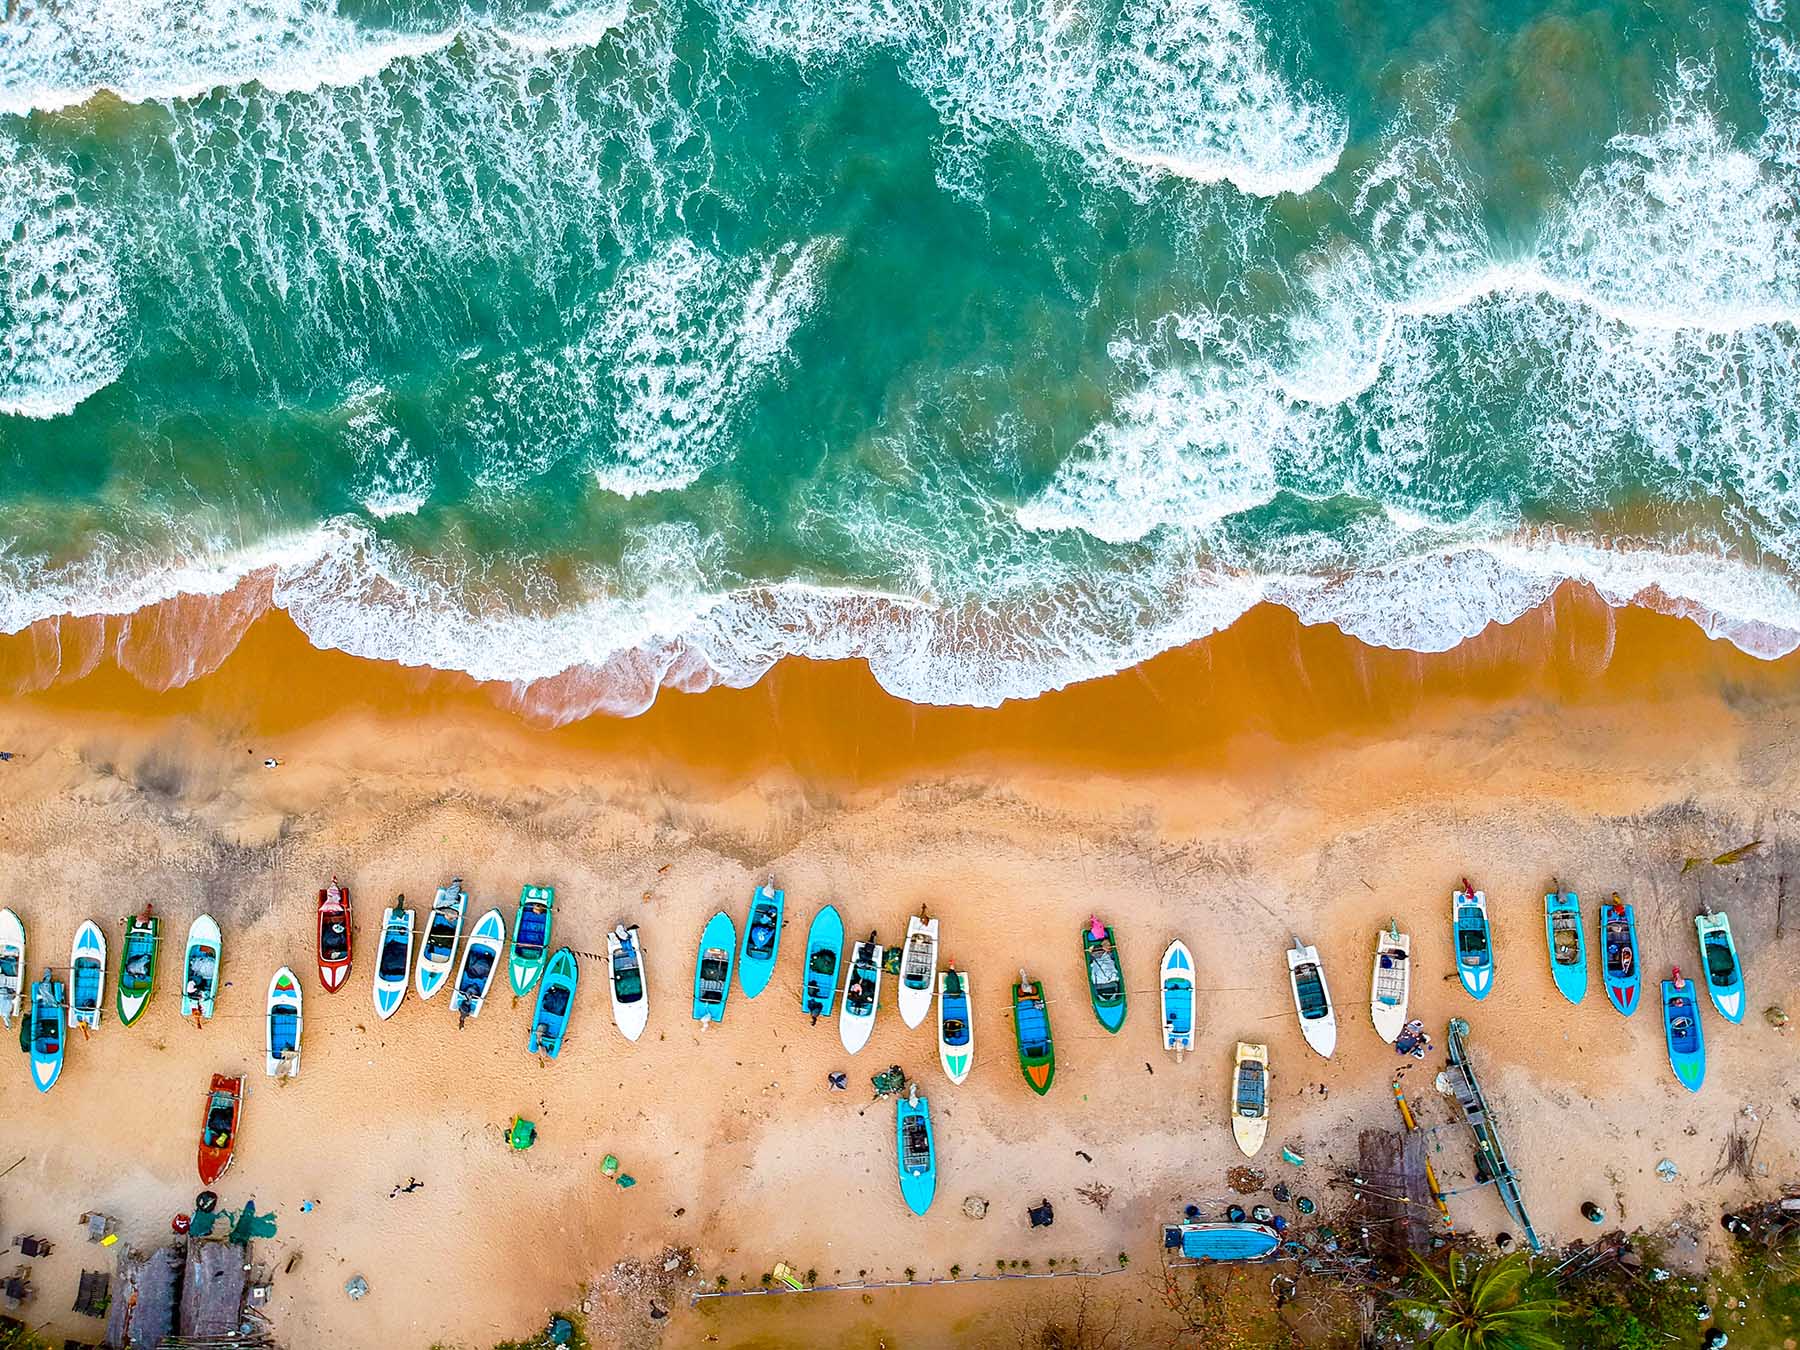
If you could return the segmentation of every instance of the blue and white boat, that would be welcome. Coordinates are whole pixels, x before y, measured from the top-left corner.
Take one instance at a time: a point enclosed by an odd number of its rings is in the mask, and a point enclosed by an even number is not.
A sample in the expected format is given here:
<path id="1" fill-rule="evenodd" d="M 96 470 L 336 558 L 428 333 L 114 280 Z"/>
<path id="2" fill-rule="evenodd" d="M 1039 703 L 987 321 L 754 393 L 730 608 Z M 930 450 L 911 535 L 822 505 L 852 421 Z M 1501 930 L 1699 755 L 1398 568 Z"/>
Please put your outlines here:
<path id="1" fill-rule="evenodd" d="M 403 1001 L 410 982 L 415 926 L 415 911 L 403 905 L 404 894 L 387 910 L 378 949 L 373 992 L 374 1006 L 380 1019 L 386 1020 L 395 1013 Z"/>
<path id="2" fill-rule="evenodd" d="M 610 932 L 607 939 L 609 987 L 615 1024 L 628 1041 L 637 1042 L 647 1024 L 648 1005 L 641 936 L 639 926 L 620 923 Z"/>
<path id="3" fill-rule="evenodd" d="M 1465 880 L 1463 888 L 1452 895 L 1453 929 L 1458 975 L 1466 991 L 1475 999 L 1485 999 L 1491 989 L 1494 972 L 1494 954 L 1485 893 L 1476 890 Z"/>
<path id="4" fill-rule="evenodd" d="M 919 1097 L 916 1084 L 911 1085 L 908 1096 L 899 1100 L 896 1107 L 896 1134 L 898 1169 L 901 1193 L 909 1209 L 921 1216 L 927 1212 L 935 1196 L 936 1178 L 935 1146 L 927 1099 Z"/>
<path id="5" fill-rule="evenodd" d="M 872 930 L 867 940 L 854 943 L 849 960 L 839 1017 L 840 1039 L 848 1053 L 858 1053 L 869 1041 L 877 1011 L 884 958 L 883 949 Z"/>
<path id="6" fill-rule="evenodd" d="M 30 1006 L 26 1014 L 32 1077 L 38 1091 L 47 1093 L 57 1080 L 64 1064 L 66 1033 L 65 986 L 47 968 L 41 980 L 32 985 Z"/>
<path id="7" fill-rule="evenodd" d="M 739 955 L 739 981 L 745 996 L 752 999 L 760 995 L 767 987 L 772 977 L 778 955 L 784 906 L 784 891 L 766 884 L 757 889 L 752 900 Z"/>
<path id="8" fill-rule="evenodd" d="M 1606 998 L 1622 1015 L 1631 1016 L 1638 1005 L 1641 988 L 1640 962 L 1633 905 L 1625 904 L 1615 892 L 1610 903 L 1601 907 L 1599 921 L 1602 940 L 1602 975 Z"/>
<path id="9" fill-rule="evenodd" d="M 265 1068 L 267 1076 L 295 1078 L 300 1070 L 300 1052 L 303 1021 L 301 988 L 291 969 L 285 966 L 278 969 L 271 978 L 267 995 L 265 1022 Z"/>
<path id="10" fill-rule="evenodd" d="M 1206 1262 L 1252 1262 L 1268 1259 L 1281 1249 L 1281 1235 L 1272 1226 L 1252 1221 L 1210 1221 L 1165 1226 L 1163 1246 L 1168 1250 L 1178 1250 L 1185 1259 Z"/>
<path id="11" fill-rule="evenodd" d="M 70 1024 L 97 1030 L 100 1023 L 105 981 L 106 947 L 104 936 L 97 924 L 90 920 L 84 922 L 77 931 L 72 945 L 71 958 L 71 977 L 68 991 Z"/>
<path id="12" fill-rule="evenodd" d="M 438 888 L 424 936 L 415 972 L 415 989 L 421 999 L 431 999 L 448 981 L 453 967 L 464 921 L 468 897 L 460 878 L 455 878 L 448 886 Z"/>
<path id="13" fill-rule="evenodd" d="M 557 949 L 550 957 L 538 981 L 538 991 L 528 1044 L 528 1053 L 540 1053 L 551 1059 L 558 1058 L 567 1032 L 578 982 L 578 964 L 572 951 L 566 946 Z"/>
<path id="14" fill-rule="evenodd" d="M 1551 972 L 1559 991 L 1573 1004 L 1579 1004 L 1584 999 L 1588 983 L 1584 927 L 1577 893 L 1558 890 L 1545 894 L 1544 901 L 1546 934 Z"/>
<path id="15" fill-rule="evenodd" d="M 469 935 L 459 969 L 452 1001 L 452 1010 L 457 1014 L 459 1027 L 468 1019 L 480 1015 L 503 953 L 506 937 L 505 921 L 497 906 L 480 915 Z"/>
<path id="16" fill-rule="evenodd" d="M 1693 982 L 1682 978 L 1679 968 L 1674 968 L 1673 979 L 1661 982 L 1664 1027 L 1671 1067 L 1678 1081 L 1691 1092 L 1699 1091 L 1706 1073 L 1706 1050 Z"/>
<path id="17" fill-rule="evenodd" d="M 962 1084 L 972 1068 L 973 1041 L 971 991 L 968 975 L 950 965 L 939 972 L 938 1031 L 938 1044 L 941 1062 L 947 1076 L 953 1084 Z"/>
<path id="18" fill-rule="evenodd" d="M 702 1023 L 724 1021 L 736 946 L 736 928 L 729 915 L 720 910 L 709 920 L 703 931 L 696 960 L 693 1000 L 693 1018 Z"/>
<path id="19" fill-rule="evenodd" d="M 1161 967 L 1161 1001 L 1162 1031 L 1165 1049 L 1175 1052 L 1178 1064 L 1182 1056 L 1193 1047 L 1194 1027 L 1194 962 L 1190 951 L 1181 940 L 1174 940 L 1165 950 Z"/>
<path id="20" fill-rule="evenodd" d="M 829 1017 L 835 1005 L 838 975 L 842 959 L 844 928 L 840 915 L 833 905 L 827 905 L 815 916 L 808 930 L 801 1010 L 815 1022 L 821 1017 Z"/>
<path id="21" fill-rule="evenodd" d="M 1723 1018 L 1734 1024 L 1742 1023 L 1746 1007 L 1743 972 L 1727 916 L 1721 911 L 1709 911 L 1696 916 L 1695 922 L 1707 990 L 1716 1009 Z"/>

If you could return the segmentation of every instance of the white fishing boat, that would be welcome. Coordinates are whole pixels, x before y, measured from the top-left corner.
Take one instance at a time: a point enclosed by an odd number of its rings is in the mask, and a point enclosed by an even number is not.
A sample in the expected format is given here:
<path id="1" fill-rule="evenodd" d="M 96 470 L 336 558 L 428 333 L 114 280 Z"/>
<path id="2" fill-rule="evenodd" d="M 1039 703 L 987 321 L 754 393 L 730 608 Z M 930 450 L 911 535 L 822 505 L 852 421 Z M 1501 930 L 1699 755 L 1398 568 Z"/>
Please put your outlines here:
<path id="1" fill-rule="evenodd" d="M 415 910 L 404 906 L 403 893 L 386 911 L 378 950 L 373 992 L 374 1007 L 380 1019 L 385 1020 L 392 1017 L 404 1000 L 410 981 L 416 922 Z"/>
<path id="2" fill-rule="evenodd" d="M 0 908 L 0 1020 L 9 1028 L 20 1013 L 26 996 L 25 935 L 21 921 L 10 908 Z"/>
<path id="3" fill-rule="evenodd" d="M 1232 1124 L 1234 1138 L 1245 1157 L 1254 1157 L 1265 1141 L 1267 1129 L 1268 1081 L 1268 1052 L 1265 1045 L 1237 1042 L 1233 1077 Z"/>
<path id="4" fill-rule="evenodd" d="M 104 992 L 106 960 L 106 945 L 103 933 L 97 924 L 90 920 L 82 923 L 73 940 L 71 954 L 71 976 L 69 984 L 69 1024 L 96 1030 L 100 1023 Z"/>
<path id="5" fill-rule="evenodd" d="M 454 965 L 468 898 L 459 877 L 446 886 L 438 889 L 427 925 L 415 972 L 415 989 L 421 999 L 429 999 L 445 985 Z"/>
<path id="6" fill-rule="evenodd" d="M 972 995 L 970 980 L 966 973 L 950 966 L 939 973 L 938 1045 L 941 1062 L 947 1076 L 953 1084 L 961 1084 L 971 1071 L 973 1056 Z"/>
<path id="7" fill-rule="evenodd" d="M 840 1038 L 846 1050 L 853 1054 L 861 1050 L 870 1038 L 876 1015 L 883 964 L 883 949 L 872 932 L 867 940 L 855 942 L 847 969 L 845 985 L 840 1011 Z"/>
<path id="8" fill-rule="evenodd" d="M 1399 931 L 1396 920 L 1377 935 L 1373 967 L 1370 1004 L 1372 1025 L 1383 1040 L 1391 1044 L 1398 1039 L 1407 1019 L 1411 980 L 1410 935 Z"/>
<path id="9" fill-rule="evenodd" d="M 268 989 L 265 1022 L 265 1069 L 268 1076 L 294 1078 L 299 1074 L 302 1021 L 302 1007 L 300 986 L 292 971 L 284 965 L 272 977 Z"/>
<path id="10" fill-rule="evenodd" d="M 636 1042 L 644 1031 L 647 1021 L 647 989 L 644 978 L 640 933 L 637 925 L 619 924 L 607 937 L 610 992 L 615 1023 L 628 1041 Z"/>
<path id="11" fill-rule="evenodd" d="M 201 914 L 191 923 L 184 954 L 182 973 L 181 1013 L 184 1018 L 210 1019 L 213 1015 L 216 997 L 219 989 L 222 948 L 220 931 L 216 921 L 209 915 Z"/>
<path id="12" fill-rule="evenodd" d="M 459 1026 L 468 1019 L 480 1014 L 504 949 L 506 938 L 505 922 L 499 908 L 492 908 L 479 916 L 470 932 L 457 975 L 451 1008 L 457 1014 Z"/>
<path id="13" fill-rule="evenodd" d="M 930 1012 L 936 984 L 939 920 L 913 916 L 909 921 L 907 935 L 902 955 L 898 996 L 898 1008 L 903 1021 L 910 1028 L 919 1027 Z"/>
<path id="14" fill-rule="evenodd" d="M 1191 952 L 1181 940 L 1174 940 L 1166 949 L 1161 963 L 1160 984 L 1162 1031 L 1165 1049 L 1175 1052 L 1178 1064 L 1183 1055 L 1194 1046 L 1195 968 Z"/>
<path id="15" fill-rule="evenodd" d="M 1303 1034 L 1308 1044 L 1323 1057 L 1330 1058 L 1335 1048 L 1337 1030 L 1334 1012 L 1325 975 L 1316 948 L 1304 945 L 1296 937 L 1293 947 L 1286 952 L 1294 1001 Z"/>

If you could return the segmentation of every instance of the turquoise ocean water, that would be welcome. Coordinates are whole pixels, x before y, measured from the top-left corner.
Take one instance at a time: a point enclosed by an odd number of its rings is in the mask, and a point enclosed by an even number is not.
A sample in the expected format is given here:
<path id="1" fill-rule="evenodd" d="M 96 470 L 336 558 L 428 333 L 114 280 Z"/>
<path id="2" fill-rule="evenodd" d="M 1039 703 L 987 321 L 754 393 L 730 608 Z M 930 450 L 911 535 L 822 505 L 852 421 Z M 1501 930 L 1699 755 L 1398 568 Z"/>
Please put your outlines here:
<path id="1" fill-rule="evenodd" d="M 580 671 L 566 714 L 642 709 L 661 684 L 750 683 L 784 654 L 861 658 L 903 698 L 987 705 L 1115 671 L 1224 626 L 1263 599 L 1384 645 L 1435 651 L 1534 605 L 1565 578 L 1693 619 L 1761 656 L 1800 646 L 1800 11 L 1788 0 L 1457 0 L 1416 6 L 1387 0 L 562 0 L 457 6 L 419 0 L 9 0 L 0 29 L 0 632 L 60 614 L 121 613 L 180 593 L 219 594 L 253 572 L 317 645 L 520 683 Z"/>

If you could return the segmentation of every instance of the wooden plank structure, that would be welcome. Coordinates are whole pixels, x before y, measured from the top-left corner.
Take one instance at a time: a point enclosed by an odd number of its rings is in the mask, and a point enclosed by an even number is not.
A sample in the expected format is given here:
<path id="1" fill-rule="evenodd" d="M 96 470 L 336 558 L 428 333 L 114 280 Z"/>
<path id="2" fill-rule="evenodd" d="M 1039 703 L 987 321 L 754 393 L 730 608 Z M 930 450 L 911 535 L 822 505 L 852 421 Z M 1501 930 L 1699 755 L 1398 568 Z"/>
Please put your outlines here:
<path id="1" fill-rule="evenodd" d="M 1409 1254 L 1427 1251 L 1437 1211 L 1426 1176 L 1423 1134 L 1381 1129 L 1365 1129 L 1359 1135 L 1359 1159 L 1355 1188 L 1359 1221 L 1369 1229 L 1369 1244 L 1389 1263 L 1403 1265 Z"/>
<path id="2" fill-rule="evenodd" d="M 116 1287 L 108 1315 L 105 1345 L 116 1350 L 155 1350 L 166 1336 L 175 1331 L 184 1254 L 179 1246 L 163 1246 L 146 1254 L 127 1249 L 118 1259 Z"/>
<path id="3" fill-rule="evenodd" d="M 235 1337 L 240 1327 L 248 1273 L 247 1249 L 227 1242 L 189 1239 L 181 1291 L 178 1320 L 180 1337 L 188 1341 Z"/>
<path id="4" fill-rule="evenodd" d="M 1477 1174 L 1483 1184 L 1493 1184 L 1508 1212 L 1521 1229 L 1532 1253 L 1542 1252 L 1542 1243 L 1525 1210 L 1518 1178 L 1511 1165 L 1499 1137 L 1498 1128 L 1477 1080 L 1467 1049 L 1468 1023 L 1460 1018 L 1452 1018 L 1448 1026 L 1447 1044 L 1450 1066 L 1443 1075 L 1445 1083 L 1453 1093 L 1475 1138 Z"/>

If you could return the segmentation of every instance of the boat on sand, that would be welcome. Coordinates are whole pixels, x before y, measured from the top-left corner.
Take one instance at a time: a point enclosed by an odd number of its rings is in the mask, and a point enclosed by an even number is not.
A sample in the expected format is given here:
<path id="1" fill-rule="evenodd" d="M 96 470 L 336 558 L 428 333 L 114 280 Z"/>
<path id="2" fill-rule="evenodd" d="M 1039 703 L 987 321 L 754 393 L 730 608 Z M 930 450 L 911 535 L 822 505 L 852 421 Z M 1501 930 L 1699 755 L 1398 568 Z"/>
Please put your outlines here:
<path id="1" fill-rule="evenodd" d="M 723 911 L 718 911 L 710 918 L 703 930 L 696 959 L 693 996 L 693 1019 L 703 1024 L 723 1022 L 728 1002 L 732 970 L 735 959 L 736 931 L 734 921 Z"/>
<path id="2" fill-rule="evenodd" d="M 620 923 L 610 932 L 607 939 L 609 989 L 615 1024 L 628 1041 L 637 1042 L 647 1023 L 648 1004 L 639 926 Z"/>
<path id="3" fill-rule="evenodd" d="M 24 1028 L 27 1033 L 33 1081 L 39 1093 L 48 1092 L 58 1079 L 64 1063 L 67 1031 L 64 983 L 54 979 L 51 971 L 46 969 L 42 979 L 33 985 Z"/>
<path id="4" fill-rule="evenodd" d="M 529 1053 L 540 1053 L 553 1060 L 559 1057 L 571 1018 L 573 1000 L 578 986 L 578 965 L 572 950 L 561 946 L 548 960 L 537 982 L 538 992 L 528 1044 Z"/>
<path id="5" fill-rule="evenodd" d="M 1268 1076 L 1268 1053 L 1266 1045 L 1238 1042 L 1236 1047 L 1232 1101 L 1232 1130 L 1239 1148 L 1246 1157 L 1254 1157 L 1264 1144 L 1267 1130 Z"/>
<path id="6" fill-rule="evenodd" d="M 766 989 L 772 977 L 778 957 L 785 901 L 785 892 L 766 883 L 754 893 L 744 931 L 742 948 L 738 956 L 739 981 L 746 998 L 754 999 Z"/>
<path id="7" fill-rule="evenodd" d="M 968 975 L 950 964 L 939 973 L 938 1045 L 941 1063 L 947 1076 L 954 1085 L 965 1081 L 972 1067 L 973 1045 L 971 988 Z"/>
<path id="8" fill-rule="evenodd" d="M 1599 919 L 1602 944 L 1602 979 L 1608 1001 L 1623 1015 L 1630 1016 L 1638 1006 L 1641 983 L 1640 965 L 1634 907 L 1626 903 L 1614 892 L 1611 902 L 1601 907 Z"/>
<path id="9" fill-rule="evenodd" d="M 504 918 L 496 906 L 480 915 L 469 935 L 457 975 L 451 1008 L 457 1014 L 459 1027 L 469 1019 L 479 1016 L 501 959 L 506 935 Z"/>
<path id="10" fill-rule="evenodd" d="M 404 1000 L 410 981 L 416 916 L 413 910 L 404 906 L 405 897 L 402 893 L 386 911 L 378 950 L 373 992 L 374 1006 L 380 1019 L 386 1020 L 394 1014 Z"/>
<path id="11" fill-rule="evenodd" d="M 1091 915 L 1082 932 L 1082 944 L 1091 1004 L 1101 1026 L 1110 1033 L 1117 1033 L 1123 1025 L 1127 1010 L 1126 990 L 1113 928 Z"/>
<path id="12" fill-rule="evenodd" d="M 1019 1063 L 1025 1080 L 1034 1092 L 1041 1096 L 1047 1093 L 1054 1079 L 1056 1059 L 1044 989 L 1042 981 L 1033 981 L 1022 968 L 1018 979 L 1012 987 L 1012 1001 Z"/>
<path id="13" fill-rule="evenodd" d="M 1494 957 L 1491 931 L 1485 894 L 1477 890 L 1465 879 L 1461 890 L 1452 894 L 1453 934 L 1459 979 L 1470 996 L 1476 999 L 1485 999 L 1491 988 L 1494 974 Z"/>
<path id="14" fill-rule="evenodd" d="M 158 960 L 160 922 L 149 904 L 138 915 L 127 917 L 115 997 L 121 1025 L 130 1026 L 141 1016 L 154 990 Z"/>
<path id="15" fill-rule="evenodd" d="M 236 1147 L 243 1094 L 243 1077 L 213 1074 L 208 1091 L 198 1149 L 198 1175 L 202 1185 L 211 1186 L 228 1170 Z"/>
<path id="16" fill-rule="evenodd" d="M 553 928 L 555 895 L 553 886 L 527 885 L 522 888 L 519 904 L 515 914 L 508 960 L 509 985 L 515 997 L 523 997 L 535 987 L 545 967 Z"/>
<path id="17" fill-rule="evenodd" d="M 1577 893 L 1562 891 L 1558 888 L 1544 896 L 1545 923 L 1551 973 L 1560 992 L 1573 1004 L 1579 1004 L 1585 996 L 1588 980 L 1586 956 L 1585 932 Z"/>
<path id="18" fill-rule="evenodd" d="M 884 953 L 872 930 L 868 938 L 853 944 L 847 971 L 839 1019 L 840 1039 L 847 1052 L 854 1054 L 861 1050 L 869 1041 L 877 1011 Z"/>
<path id="19" fill-rule="evenodd" d="M 902 950 L 897 1002 L 902 1021 L 910 1028 L 919 1026 L 929 1014 L 936 985 L 939 921 L 916 915 L 909 919 L 907 934 Z"/>
<path id="20" fill-rule="evenodd" d="M 1410 935 L 1399 931 L 1396 919 L 1377 935 L 1372 975 L 1370 1007 L 1372 1026 L 1385 1042 L 1391 1044 L 1398 1039 L 1407 1020 L 1411 980 Z"/>
<path id="21" fill-rule="evenodd" d="M 911 1212 L 923 1216 L 930 1207 L 935 1196 L 936 1182 L 935 1146 L 927 1099 L 920 1097 L 914 1082 L 907 1096 L 898 1099 L 896 1106 L 896 1138 L 899 1179 L 903 1198 Z"/>
<path id="22" fill-rule="evenodd" d="M 97 924 L 88 919 L 77 930 L 71 949 L 71 975 L 68 992 L 70 1024 L 96 1030 L 100 1024 L 105 980 L 106 946 L 104 936 Z"/>
<path id="23" fill-rule="evenodd" d="M 1191 952 L 1179 939 L 1170 943 L 1163 955 L 1161 969 L 1161 1010 L 1164 1048 L 1175 1052 L 1178 1064 L 1185 1052 L 1192 1048 L 1194 1033 L 1194 966 Z"/>
<path id="24" fill-rule="evenodd" d="M 1328 1060 L 1335 1049 L 1337 1031 L 1335 1016 L 1324 971 L 1315 947 L 1303 945 L 1298 937 L 1286 954 L 1294 1003 L 1304 1037 L 1311 1048 Z"/>
<path id="25" fill-rule="evenodd" d="M 302 999 L 300 987 L 292 971 L 284 965 L 271 978 L 267 994 L 265 1018 L 265 1071 L 268 1076 L 294 1078 L 299 1074 L 302 1021 Z"/>
<path id="26" fill-rule="evenodd" d="M 350 892 L 333 878 L 329 886 L 318 893 L 318 959 L 321 984 L 326 991 L 335 992 L 348 980 L 352 961 L 352 920 Z"/>
<path id="27" fill-rule="evenodd" d="M 0 908 L 0 1020 L 8 1027 L 12 1026 L 14 1018 L 20 1016 L 28 996 L 25 960 L 25 935 L 22 922 L 10 908 Z"/>
<path id="28" fill-rule="evenodd" d="M 421 999 L 430 999 L 448 982 L 455 960 L 464 920 L 468 897 L 460 878 L 455 878 L 448 886 L 438 888 L 427 924 L 415 972 L 415 989 Z"/>
<path id="29" fill-rule="evenodd" d="M 181 1010 L 182 1016 L 195 1019 L 196 1023 L 212 1017 L 217 993 L 220 987 L 221 935 L 216 921 L 210 915 L 202 914 L 195 918 L 190 926 L 183 958 Z"/>
<path id="30" fill-rule="evenodd" d="M 809 927 L 807 939 L 804 978 L 801 996 L 802 1011 L 815 1023 L 822 1016 L 829 1017 L 835 1004 L 844 938 L 843 922 L 835 906 L 827 905 L 816 914 Z"/>
<path id="31" fill-rule="evenodd" d="M 1679 968 L 1674 968 L 1671 979 L 1660 982 L 1665 1035 L 1671 1067 L 1678 1081 L 1690 1092 L 1698 1092 L 1704 1081 L 1706 1070 L 1706 1049 L 1693 982 L 1683 978 Z"/>
<path id="32" fill-rule="evenodd" d="M 1706 987 L 1712 1002 L 1721 1017 L 1734 1024 L 1741 1023 L 1745 1012 L 1745 994 L 1743 972 L 1727 916 L 1721 911 L 1711 910 L 1696 916 L 1695 921 Z"/>

